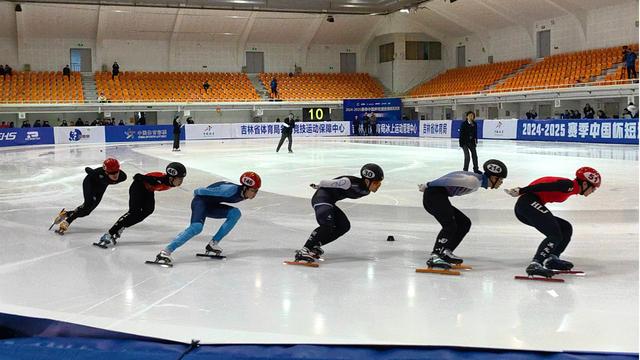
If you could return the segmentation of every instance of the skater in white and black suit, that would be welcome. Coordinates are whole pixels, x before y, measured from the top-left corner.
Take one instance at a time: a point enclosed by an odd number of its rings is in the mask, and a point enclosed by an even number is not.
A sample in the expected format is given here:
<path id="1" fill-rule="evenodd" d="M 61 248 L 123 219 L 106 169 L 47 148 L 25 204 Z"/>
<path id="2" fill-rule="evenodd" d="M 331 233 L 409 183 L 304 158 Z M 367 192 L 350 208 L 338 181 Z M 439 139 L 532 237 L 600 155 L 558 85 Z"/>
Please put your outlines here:
<path id="1" fill-rule="evenodd" d="M 458 171 L 450 173 L 435 180 L 419 185 L 419 191 L 423 192 L 423 205 L 426 211 L 435 217 L 442 227 L 438 234 L 430 258 L 426 261 L 429 267 L 448 269 L 454 264 L 461 264 L 463 259 L 454 255 L 453 251 L 457 248 L 471 227 L 471 221 L 467 216 L 450 203 L 449 197 L 466 195 L 476 191 L 481 187 L 485 188 L 498 189 L 507 175 L 507 166 L 499 160 L 492 159 L 487 161 L 483 165 L 484 173 L 478 174 L 472 172 Z"/>
<path id="2" fill-rule="evenodd" d="M 350 230 L 350 223 L 346 215 L 336 206 L 336 202 L 346 198 L 355 199 L 368 195 L 378 190 L 384 177 L 384 173 L 381 167 L 370 162 L 362 167 L 360 173 L 361 177 L 347 176 L 342 176 L 329 180 L 323 180 L 318 183 L 309 185 L 316 191 L 311 200 L 319 226 L 313 231 L 302 249 L 296 251 L 295 257 L 296 261 L 313 262 L 321 256 L 324 252 L 321 247 L 335 240 Z"/>
<path id="3" fill-rule="evenodd" d="M 288 139 L 288 152 L 293 154 L 292 147 L 292 136 L 295 126 L 295 122 L 293 114 L 289 114 L 288 118 L 285 119 L 281 128 L 281 137 L 277 147 L 276 152 L 278 152 L 283 144 L 285 139 Z"/>

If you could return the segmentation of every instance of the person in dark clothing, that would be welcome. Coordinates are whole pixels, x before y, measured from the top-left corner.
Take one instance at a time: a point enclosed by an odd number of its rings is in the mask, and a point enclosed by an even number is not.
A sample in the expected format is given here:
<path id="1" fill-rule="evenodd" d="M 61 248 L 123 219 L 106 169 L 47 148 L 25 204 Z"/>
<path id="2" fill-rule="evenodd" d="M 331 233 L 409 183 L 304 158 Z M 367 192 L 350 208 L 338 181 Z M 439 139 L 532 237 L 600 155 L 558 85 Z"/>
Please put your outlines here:
<path id="1" fill-rule="evenodd" d="M 0 76 L 3 76 L 3 78 L 5 74 L 5 70 L 3 66 L 1 64 L 0 66 Z"/>
<path id="2" fill-rule="evenodd" d="M 357 114 L 354 116 L 353 125 L 353 134 L 357 136 L 361 134 L 360 131 L 360 121 Z"/>
<path id="3" fill-rule="evenodd" d="M 75 121 L 75 126 L 84 126 L 84 123 L 81 118 L 78 118 L 76 122 Z"/>
<path id="4" fill-rule="evenodd" d="M 205 80 L 204 84 L 203 82 L 203 87 L 204 91 L 208 93 L 208 89 L 211 87 L 208 81 L 209 80 Z"/>
<path id="5" fill-rule="evenodd" d="M 363 131 L 365 136 L 368 136 L 370 132 L 370 121 L 369 117 L 367 113 L 366 112 L 363 116 L 362 122 L 363 124 Z"/>
<path id="6" fill-rule="evenodd" d="M 119 75 L 119 71 L 120 67 L 116 60 L 112 66 L 112 80 L 116 79 L 114 78 Z"/>
<path id="7" fill-rule="evenodd" d="M 186 176 L 187 172 L 186 167 L 182 164 L 177 162 L 173 162 L 167 165 L 165 172 L 153 172 L 145 174 L 135 174 L 133 181 L 129 189 L 129 208 L 127 212 L 121 216 L 111 228 L 100 239 L 98 243 L 93 244 L 106 250 L 108 245 L 116 245 L 117 240 L 119 239 L 124 229 L 132 226 L 142 221 L 154 212 L 155 208 L 155 198 L 154 193 L 157 191 L 165 191 L 180 186 Z"/>
<path id="8" fill-rule="evenodd" d="M 34 123 L 33 127 L 35 128 L 36 127 L 40 127 L 42 126 L 39 119 L 37 119 Z"/>
<path id="9" fill-rule="evenodd" d="M 571 270 L 574 265 L 570 262 L 559 258 L 569 244 L 573 232 L 572 225 L 567 221 L 556 216 L 546 207 L 546 203 L 555 202 L 559 203 L 563 202 L 573 195 L 588 196 L 599 188 L 601 184 L 601 177 L 597 170 L 590 167 L 581 167 L 576 172 L 576 178 L 572 180 L 567 178 L 550 176 L 540 178 L 532 182 L 528 186 L 520 188 L 505 189 L 506 193 L 514 197 L 519 197 L 515 205 L 514 211 L 517 218 L 520 222 L 533 227 L 544 235 L 545 239 L 541 242 L 531 262 L 526 271 L 529 276 L 537 275 L 547 277 L 555 275 L 554 271 Z"/>
<path id="10" fill-rule="evenodd" d="M 9 128 L 14 128 L 15 126 L 13 121 L 12 120 L 9 124 Z"/>
<path id="11" fill-rule="evenodd" d="M 526 115 L 527 119 L 536 119 L 538 115 L 536 111 L 533 109 L 529 110 L 531 111 L 526 112 Z"/>
<path id="12" fill-rule="evenodd" d="M 283 144 L 285 139 L 288 139 L 288 152 L 293 154 L 292 147 L 292 137 L 293 131 L 295 127 L 295 122 L 293 114 L 289 114 L 289 116 L 285 119 L 283 124 L 281 128 L 281 137 L 277 147 L 276 152 L 279 152 L 279 150 Z"/>
<path id="13" fill-rule="evenodd" d="M 310 184 L 310 187 L 316 190 L 311 201 L 317 221 L 319 226 L 311 233 L 303 248 L 295 252 L 295 261 L 302 263 L 314 263 L 324 252 L 321 247 L 330 243 L 342 236 L 350 230 L 350 223 L 346 215 L 335 203 L 346 198 L 355 199 L 377 192 L 384 178 L 384 173 L 381 167 L 376 164 L 368 163 L 361 168 L 360 173 L 361 177 L 347 176 L 342 176 L 329 180 L 323 180 L 316 184 Z"/>
<path id="14" fill-rule="evenodd" d="M 277 79 L 274 77 L 271 81 L 270 85 L 271 91 L 271 97 L 275 99 L 277 99 L 279 95 L 278 96 L 278 92 L 277 85 L 278 87 Z"/>
<path id="15" fill-rule="evenodd" d="M 140 112 L 140 115 L 137 123 L 135 124 L 138 125 L 146 125 L 146 117 L 144 112 Z"/>
<path id="16" fill-rule="evenodd" d="M 61 124 L 59 125 L 62 127 L 67 127 L 68 125 L 68 124 L 66 120 L 62 120 Z"/>
<path id="17" fill-rule="evenodd" d="M 70 69 L 69 65 L 66 65 L 63 69 L 63 76 L 65 76 L 70 79 L 71 70 Z"/>
<path id="18" fill-rule="evenodd" d="M 636 64 L 637 54 L 630 48 L 626 47 L 624 50 L 624 54 L 623 59 L 626 67 L 627 73 L 627 78 L 630 79 L 634 79 L 638 77 L 636 68 Z"/>
<path id="19" fill-rule="evenodd" d="M 30 128 L 31 126 L 31 124 L 27 121 L 29 120 L 24 120 L 22 126 L 20 127 L 25 128 Z"/>
<path id="20" fill-rule="evenodd" d="M 584 113 L 584 118 L 591 119 L 593 119 L 595 115 L 595 110 L 591 107 L 589 103 L 587 103 L 583 109 Z"/>
<path id="21" fill-rule="evenodd" d="M 96 119 L 97 120 L 93 120 L 90 124 L 90 126 L 97 126 L 98 124 L 98 120 Z"/>
<path id="22" fill-rule="evenodd" d="M 118 124 L 118 126 L 124 126 L 125 125 L 122 119 L 121 118 Z"/>
<path id="23" fill-rule="evenodd" d="M 579 110 L 576 109 L 575 112 L 575 119 L 581 119 L 582 117 L 582 115 Z"/>
<path id="24" fill-rule="evenodd" d="M 182 124 L 180 120 L 180 116 L 175 116 L 173 120 L 173 147 L 172 151 L 180 151 L 180 136 Z"/>
<path id="25" fill-rule="evenodd" d="M 194 124 L 194 121 L 192 117 L 188 117 L 186 120 L 186 123 L 189 124 Z"/>
<path id="26" fill-rule="evenodd" d="M 5 75 L 8 76 L 12 76 L 12 69 L 7 63 L 4 68 Z"/>
<path id="27" fill-rule="evenodd" d="M 46 120 L 45 120 L 42 125 L 42 127 L 51 127 L 48 121 Z"/>
<path id="28" fill-rule="evenodd" d="M 121 170 L 118 160 L 114 158 L 107 158 L 103 163 L 102 167 L 93 169 L 89 167 L 84 168 L 87 175 L 83 181 L 83 187 L 84 203 L 71 211 L 66 211 L 62 209 L 54 221 L 50 229 L 55 225 L 60 225 L 56 232 L 62 236 L 68 229 L 70 225 L 75 219 L 87 216 L 98 206 L 108 186 L 124 182 L 127 178 L 126 173 Z"/>
<path id="29" fill-rule="evenodd" d="M 475 120 L 475 113 L 469 110 L 465 115 L 465 121 L 460 125 L 459 146 L 463 149 L 464 159 L 463 171 L 469 171 L 470 153 L 473 163 L 473 171 L 478 174 L 482 173 L 479 169 L 476 148 L 478 142 L 477 135 L 477 126 Z"/>
<path id="30" fill-rule="evenodd" d="M 369 119 L 371 130 L 371 135 L 376 136 L 377 134 L 377 118 L 375 113 L 371 111 Z"/>
<path id="31" fill-rule="evenodd" d="M 276 123 L 280 123 L 281 121 L 279 117 L 276 119 Z"/>
<path id="32" fill-rule="evenodd" d="M 603 110 L 598 110 L 597 115 L 598 119 L 604 119 L 608 118 L 606 114 Z"/>

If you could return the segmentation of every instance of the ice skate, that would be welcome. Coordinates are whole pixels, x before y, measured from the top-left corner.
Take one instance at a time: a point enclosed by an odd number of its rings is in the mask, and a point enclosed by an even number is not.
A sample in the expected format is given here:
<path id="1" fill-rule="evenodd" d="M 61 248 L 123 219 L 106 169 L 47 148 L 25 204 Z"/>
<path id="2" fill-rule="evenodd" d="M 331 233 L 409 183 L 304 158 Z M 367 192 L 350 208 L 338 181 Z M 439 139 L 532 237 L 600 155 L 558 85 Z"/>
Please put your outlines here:
<path id="1" fill-rule="evenodd" d="M 450 264 L 454 264 L 456 265 L 461 264 L 463 263 L 463 259 L 453 254 L 451 250 L 446 249 L 442 251 L 441 251 L 439 255 L 440 258 L 446 262 Z"/>
<path id="2" fill-rule="evenodd" d="M 54 226 L 59 224 L 63 221 L 65 221 L 67 217 L 67 213 L 64 208 L 63 208 L 56 217 L 53 222 L 49 228 L 50 231 L 53 227 Z"/>
<path id="3" fill-rule="evenodd" d="M 309 252 L 314 259 L 322 261 L 321 257 L 324 253 L 324 251 L 320 246 L 316 246 L 309 250 Z"/>
<path id="4" fill-rule="evenodd" d="M 551 255 L 545 259 L 543 263 L 544 267 L 547 269 L 561 271 L 567 271 L 571 270 L 574 266 L 571 262 L 557 258 L 559 257 L 555 255 Z"/>
<path id="5" fill-rule="evenodd" d="M 415 272 L 424 273 L 433 273 L 447 275 L 460 275 L 460 271 L 451 270 L 452 266 L 449 262 L 445 261 L 439 254 L 432 253 L 430 257 L 427 261 L 427 268 L 417 268 Z"/>
<path id="6" fill-rule="evenodd" d="M 296 250 L 295 255 L 295 261 L 286 261 L 283 263 L 290 265 L 299 265 L 313 267 L 317 267 L 320 265 L 315 262 L 316 258 L 313 256 L 319 256 L 324 252 L 320 249 L 321 252 L 319 253 L 312 251 L 305 247 L 304 246 L 301 250 Z"/>
<path id="7" fill-rule="evenodd" d="M 64 234 L 68 229 L 70 225 L 66 220 L 63 220 L 59 225 L 59 227 L 55 232 L 60 235 L 64 235 Z"/>
<path id="8" fill-rule="evenodd" d="M 97 243 L 92 244 L 96 246 L 105 249 L 107 249 L 109 245 L 111 245 L 115 246 L 117 243 L 117 239 L 119 238 L 119 234 L 113 235 L 107 232 L 108 233 L 103 234 L 103 235 Z"/>
<path id="9" fill-rule="evenodd" d="M 215 259 L 223 259 L 227 257 L 222 255 L 221 256 L 222 250 L 223 249 L 219 246 L 217 241 L 215 241 L 211 240 L 206 246 L 205 248 L 205 252 L 196 254 L 196 256 L 203 257 L 207 257 Z"/>
<path id="10" fill-rule="evenodd" d="M 148 261 L 144 262 L 147 264 L 152 264 L 167 267 L 172 267 L 172 260 L 169 253 L 167 251 L 163 250 L 158 254 L 157 253 L 156 259 L 153 261 Z"/>

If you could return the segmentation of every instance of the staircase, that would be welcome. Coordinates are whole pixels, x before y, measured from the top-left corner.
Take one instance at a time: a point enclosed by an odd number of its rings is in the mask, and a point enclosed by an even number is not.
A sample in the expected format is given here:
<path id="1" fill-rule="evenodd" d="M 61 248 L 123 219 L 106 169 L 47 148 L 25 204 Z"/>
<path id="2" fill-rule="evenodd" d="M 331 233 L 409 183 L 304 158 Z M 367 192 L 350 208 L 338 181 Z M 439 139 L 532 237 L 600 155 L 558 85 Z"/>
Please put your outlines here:
<path id="1" fill-rule="evenodd" d="M 618 63 L 614 63 L 612 67 L 605 70 L 599 75 L 590 80 L 596 82 L 605 81 L 607 76 L 611 74 L 616 74 L 619 68 L 625 67 L 625 63 L 622 62 Z M 624 79 L 626 79 L 626 71 L 624 74 Z M 616 80 L 622 80 L 620 79 L 613 79 Z"/>
<path id="2" fill-rule="evenodd" d="M 82 72 L 81 74 L 82 82 L 82 86 L 85 102 L 97 102 L 98 94 L 97 94 L 95 78 L 93 72 Z"/>
<path id="3" fill-rule="evenodd" d="M 525 64 L 519 68 L 515 71 L 502 78 L 485 88 L 485 90 L 491 90 L 493 89 L 500 84 L 504 83 L 505 82 L 509 79 L 516 76 L 521 73 L 529 67 L 545 59 L 541 58 L 537 59 L 531 63 Z"/>
<path id="4" fill-rule="evenodd" d="M 269 96 L 270 92 L 262 83 L 259 77 L 259 74 L 247 74 L 248 77 L 261 99 L 266 101 L 271 100 Z"/>
<path id="5" fill-rule="evenodd" d="M 373 77 L 371 78 L 374 78 L 383 90 L 384 92 L 384 96 L 385 98 L 394 97 L 396 96 L 395 92 L 394 92 L 383 84 L 378 78 Z"/>

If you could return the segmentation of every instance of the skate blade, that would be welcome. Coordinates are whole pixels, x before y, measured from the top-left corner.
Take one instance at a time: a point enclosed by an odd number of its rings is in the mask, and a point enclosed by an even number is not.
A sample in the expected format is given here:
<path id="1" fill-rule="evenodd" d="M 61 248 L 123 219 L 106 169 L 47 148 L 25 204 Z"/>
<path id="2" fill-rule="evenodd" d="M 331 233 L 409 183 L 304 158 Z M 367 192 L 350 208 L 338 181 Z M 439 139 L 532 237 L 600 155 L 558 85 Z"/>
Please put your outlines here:
<path id="1" fill-rule="evenodd" d="M 173 264 L 166 263 L 162 263 L 154 261 L 145 261 L 145 264 L 150 264 L 157 265 L 163 267 L 169 267 L 169 268 L 173 267 Z"/>
<path id="2" fill-rule="evenodd" d="M 59 215 L 60 217 L 60 213 L 64 212 L 65 209 L 63 208 L 60 212 L 59 214 L 51 225 L 48 230 L 50 230 L 54 227 L 53 226 L 57 225 L 62 222 L 62 220 L 58 221 L 57 222 Z"/>
<path id="3" fill-rule="evenodd" d="M 452 269 L 461 270 L 469 270 L 473 269 L 472 266 L 464 264 L 452 264 Z"/>
<path id="4" fill-rule="evenodd" d="M 213 259 L 226 259 L 226 256 L 218 255 L 209 254 L 203 253 L 197 253 L 196 256 L 199 257 L 205 257 Z"/>
<path id="5" fill-rule="evenodd" d="M 104 249 L 108 249 L 109 248 L 105 245 L 104 245 L 97 243 L 93 243 L 94 246 Z"/>
<path id="6" fill-rule="evenodd" d="M 320 265 L 314 262 L 296 261 L 284 261 L 284 264 L 290 265 L 294 265 L 311 267 L 317 268 Z"/>
<path id="7" fill-rule="evenodd" d="M 554 271 L 555 274 L 561 275 L 563 274 L 580 276 L 584 276 L 586 275 L 585 272 L 581 271 L 571 270 L 560 270 L 558 271 Z"/>
<path id="8" fill-rule="evenodd" d="M 537 281 L 556 282 L 564 282 L 564 280 L 562 279 L 552 278 L 548 278 L 540 276 L 516 276 L 518 275 L 514 276 L 514 279 L 521 280 L 532 280 Z"/>
<path id="9" fill-rule="evenodd" d="M 431 268 L 416 268 L 415 272 L 420 273 L 431 273 L 445 275 L 458 275 L 462 274 L 458 271 L 454 270 L 441 269 Z"/>
<path id="10" fill-rule="evenodd" d="M 64 232 L 63 232 L 59 230 L 57 230 L 53 231 L 57 234 L 62 236 L 63 234 L 64 236 Z"/>

